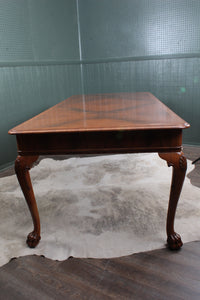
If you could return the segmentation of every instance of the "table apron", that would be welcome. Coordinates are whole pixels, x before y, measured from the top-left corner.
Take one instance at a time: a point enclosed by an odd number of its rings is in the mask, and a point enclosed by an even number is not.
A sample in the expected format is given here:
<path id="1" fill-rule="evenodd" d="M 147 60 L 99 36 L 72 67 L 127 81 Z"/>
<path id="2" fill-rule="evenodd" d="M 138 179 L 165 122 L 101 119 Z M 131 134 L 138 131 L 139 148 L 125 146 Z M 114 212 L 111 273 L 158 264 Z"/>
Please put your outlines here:
<path id="1" fill-rule="evenodd" d="M 87 154 L 98 153 L 118 153 L 151 152 L 179 152 L 182 148 L 182 129 L 166 129 L 162 130 L 152 130 L 122 131 L 124 130 L 116 131 L 79 132 L 61 133 L 29 134 L 20 134 L 16 135 L 17 139 L 18 151 L 19 155 L 37 155 L 60 154 L 79 154 L 83 153 Z"/>

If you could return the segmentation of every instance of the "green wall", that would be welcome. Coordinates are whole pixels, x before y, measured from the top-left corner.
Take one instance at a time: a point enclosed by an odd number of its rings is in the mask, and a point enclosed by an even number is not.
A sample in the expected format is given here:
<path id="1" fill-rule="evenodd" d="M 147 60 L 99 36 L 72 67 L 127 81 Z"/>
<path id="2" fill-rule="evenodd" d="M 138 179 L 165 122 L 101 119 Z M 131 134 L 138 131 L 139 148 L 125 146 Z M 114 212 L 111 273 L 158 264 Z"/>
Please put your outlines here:
<path id="1" fill-rule="evenodd" d="M 192 0 L 108 0 L 79 0 L 79 9 L 82 47 L 82 54 L 85 59 L 126 58 L 156 55 L 161 55 L 199 53 L 200 47 L 200 1 Z"/>
<path id="2" fill-rule="evenodd" d="M 16 158 L 16 148 L 15 137 L 7 135 L 7 131 L 14 126 L 54 104 L 74 94 L 85 93 L 95 93 L 121 91 L 150 91 L 191 124 L 191 128 L 185 131 L 183 143 L 200 144 L 200 1 L 190 0 L 68 0 L 0 0 L 0 135 L 1 139 L 0 156 L 0 164 L 1 168 Z"/>
<path id="3" fill-rule="evenodd" d="M 187 121 L 191 123 L 191 128 L 184 131 L 184 143 L 200 144 L 200 29 L 200 1 L 188 0 L 100 0 L 79 0 L 79 8 L 83 67 L 83 76 L 85 93 L 124 91 L 150 91 L 156 96 Z"/>
<path id="4" fill-rule="evenodd" d="M 72 0 L 61 0 L 57 1 L 53 0 L 0 0 L 0 116 L 0 135 L 1 139 L 0 156 L 0 164 L 1 168 L 16 158 L 16 144 L 15 137 L 7 134 L 8 130 L 38 113 L 72 95 L 81 93 L 81 87 L 79 45 L 79 40 L 77 20 L 77 10 L 76 1 Z"/>

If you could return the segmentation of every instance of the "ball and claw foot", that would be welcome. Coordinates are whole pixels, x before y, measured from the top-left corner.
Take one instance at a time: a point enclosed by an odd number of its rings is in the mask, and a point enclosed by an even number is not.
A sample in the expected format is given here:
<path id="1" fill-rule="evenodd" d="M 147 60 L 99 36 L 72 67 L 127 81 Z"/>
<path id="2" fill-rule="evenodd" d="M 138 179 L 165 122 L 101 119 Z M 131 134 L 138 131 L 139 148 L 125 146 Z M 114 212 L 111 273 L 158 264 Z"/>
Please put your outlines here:
<path id="1" fill-rule="evenodd" d="M 168 236 L 167 241 L 168 247 L 172 250 L 179 250 L 182 246 L 183 245 L 180 235 L 175 232 L 175 233 Z"/>
<path id="2" fill-rule="evenodd" d="M 26 242 L 30 248 L 35 248 L 38 244 L 41 238 L 38 234 L 33 231 L 34 232 L 32 232 L 28 234 Z"/>

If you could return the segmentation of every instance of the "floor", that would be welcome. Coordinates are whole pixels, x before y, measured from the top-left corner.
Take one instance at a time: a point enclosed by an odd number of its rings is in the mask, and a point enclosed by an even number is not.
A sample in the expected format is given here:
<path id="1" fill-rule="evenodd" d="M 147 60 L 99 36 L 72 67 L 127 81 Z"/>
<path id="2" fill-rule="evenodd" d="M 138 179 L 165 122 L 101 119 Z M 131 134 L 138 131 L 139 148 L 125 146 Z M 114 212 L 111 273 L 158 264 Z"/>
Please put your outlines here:
<path id="1" fill-rule="evenodd" d="M 168 299 L 200 299 L 200 241 L 185 244 L 180 251 L 171 251 L 166 248 L 143 253 L 139 253 L 124 257 L 109 259 L 85 259 L 73 258 L 60 262 L 51 260 L 41 256 L 27 256 L 14 259 L 7 264 L 0 268 L 0 299 L 4 300 L 11 299 L 19 300 L 28 299 L 116 299 L 159 299 L 163 300 Z M 184 153 L 188 159 L 194 160 L 200 157 L 200 147 L 184 146 Z M 192 184 L 200 187 L 200 160 L 195 164 L 195 168 L 189 175 Z M 12 173 L 13 169 L 1 172 L 1 177 Z"/>
<path id="2" fill-rule="evenodd" d="M 185 243 L 183 250 L 176 252 L 172 252 L 166 248 L 119 258 L 109 259 L 85 259 L 71 258 L 62 262 L 55 261 L 39 256 L 27 256 L 14 259 L 0 269 L 0 299 L 13 299 L 17 300 L 28 299 L 107 299 L 194 299 L 200 299 L 200 242 Z"/>

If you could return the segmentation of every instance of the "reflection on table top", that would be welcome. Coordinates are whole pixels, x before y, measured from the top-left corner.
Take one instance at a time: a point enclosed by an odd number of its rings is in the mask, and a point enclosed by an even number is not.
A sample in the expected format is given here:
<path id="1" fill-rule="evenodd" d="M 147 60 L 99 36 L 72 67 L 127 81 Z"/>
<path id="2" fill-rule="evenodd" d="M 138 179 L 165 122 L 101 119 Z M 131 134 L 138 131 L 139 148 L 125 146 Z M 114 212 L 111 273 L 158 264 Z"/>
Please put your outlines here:
<path id="1" fill-rule="evenodd" d="M 72 96 L 29 120 L 17 126 L 9 131 L 10 134 L 54 133 L 59 132 L 72 132 L 95 131 L 128 130 L 168 129 L 181 129 L 189 127 L 190 125 L 178 116 L 149 92 L 139 92 L 137 93 L 118 93 L 106 94 L 82 95 Z"/>

